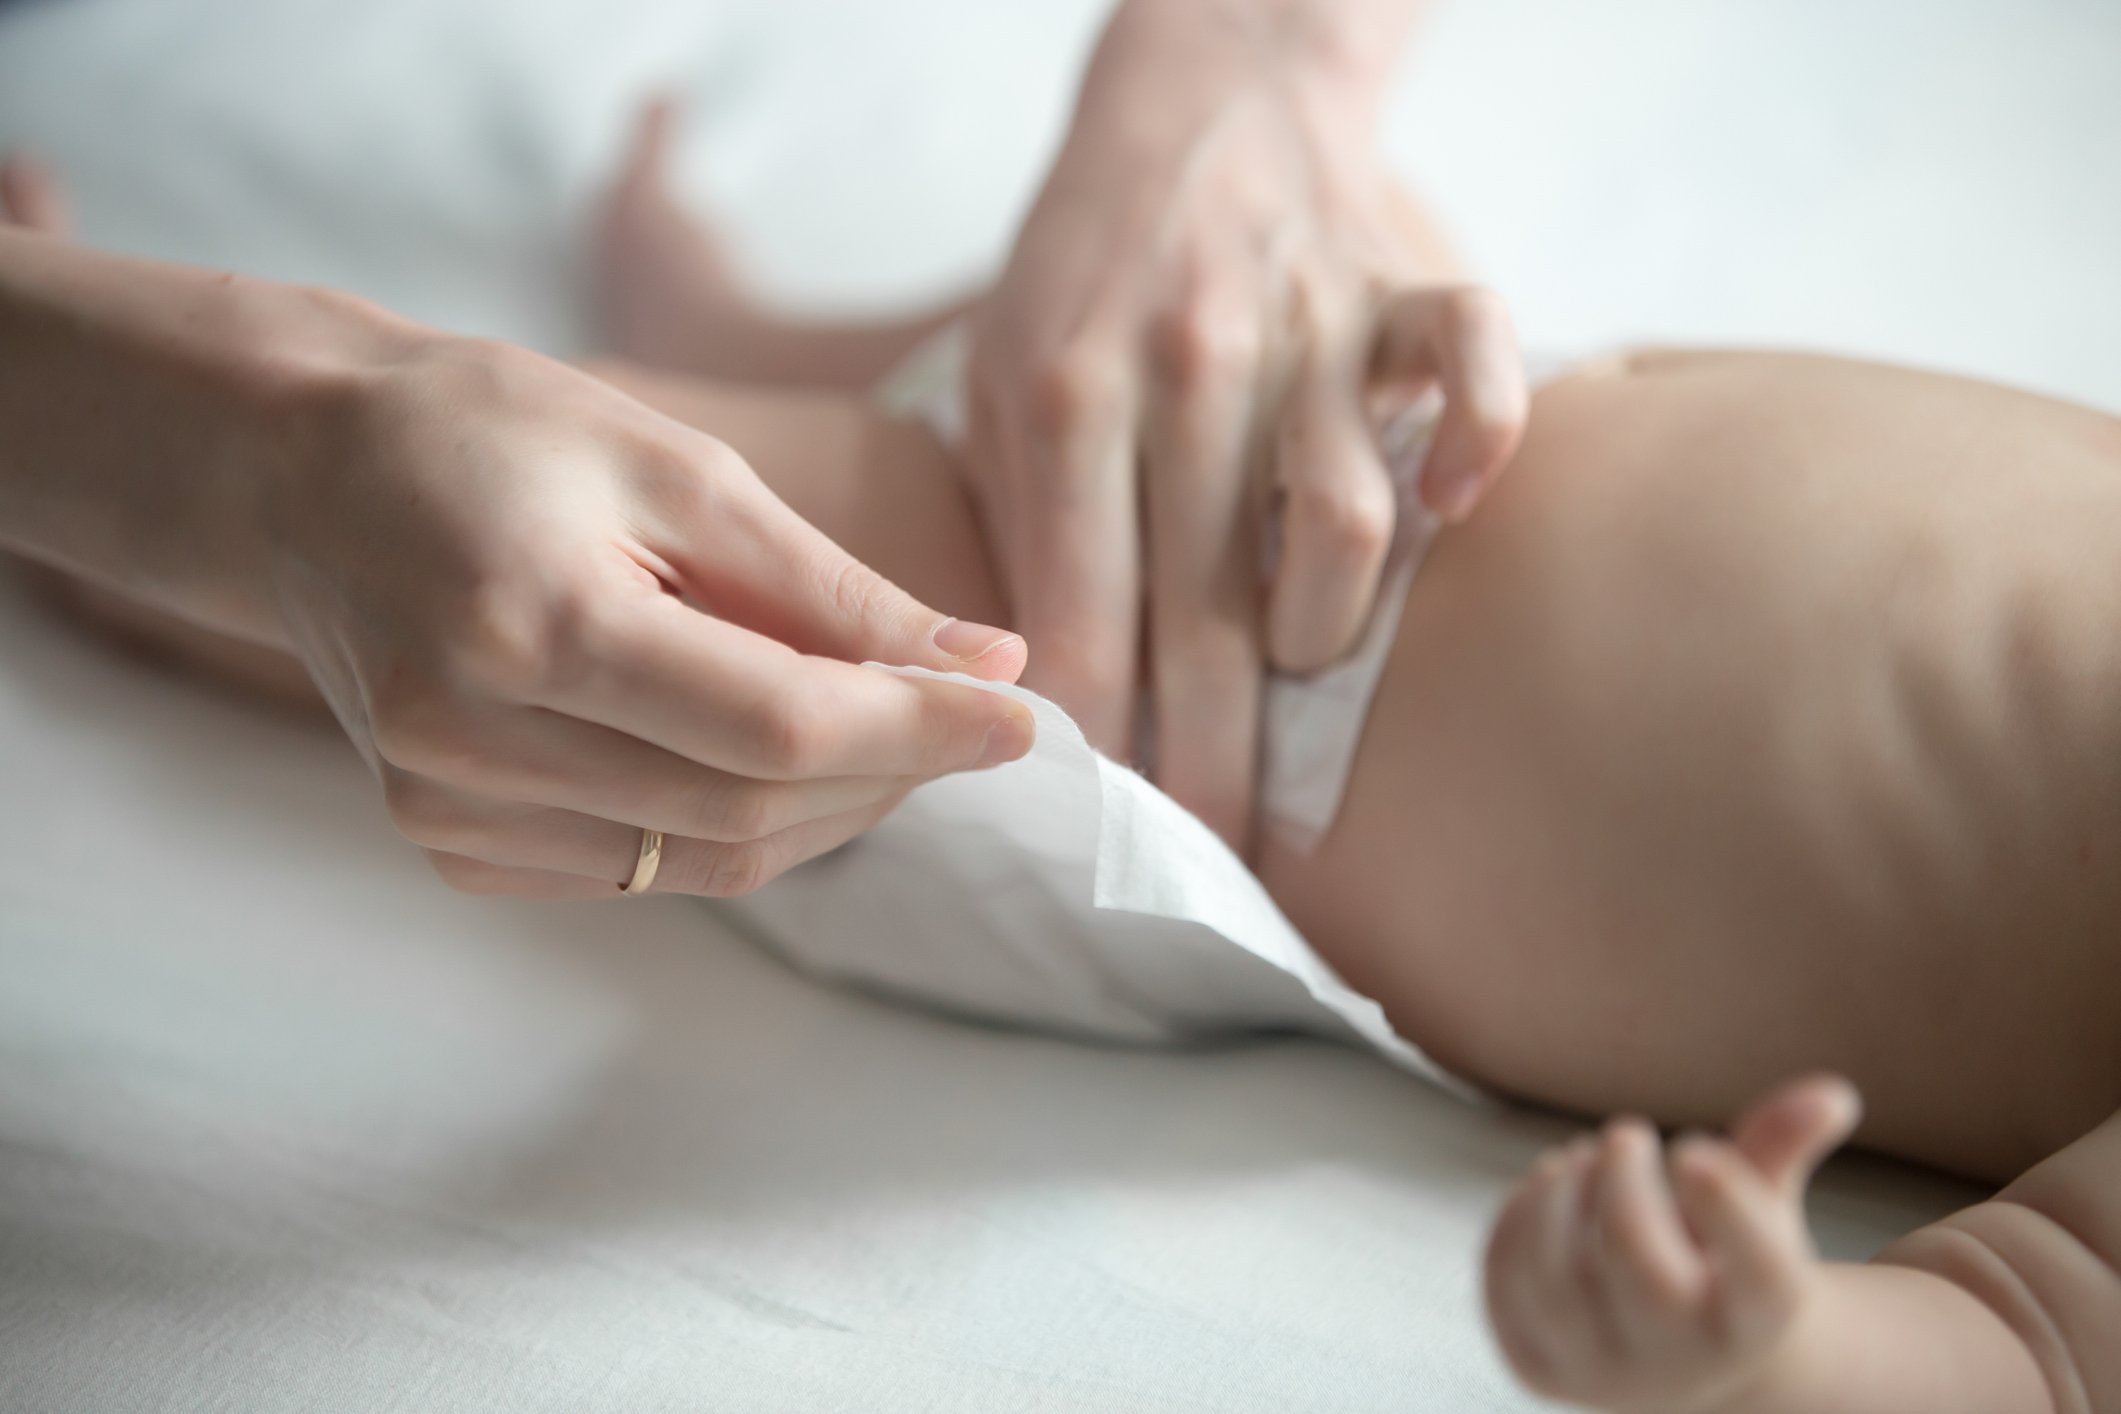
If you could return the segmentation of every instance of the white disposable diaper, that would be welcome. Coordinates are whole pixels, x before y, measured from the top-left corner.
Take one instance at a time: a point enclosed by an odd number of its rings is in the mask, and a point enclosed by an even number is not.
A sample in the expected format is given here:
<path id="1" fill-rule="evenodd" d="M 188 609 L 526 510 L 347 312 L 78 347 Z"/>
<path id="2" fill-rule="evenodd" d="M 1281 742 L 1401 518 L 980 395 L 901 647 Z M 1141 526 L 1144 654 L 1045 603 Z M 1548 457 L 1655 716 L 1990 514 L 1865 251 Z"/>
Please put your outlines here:
<path id="1" fill-rule="evenodd" d="M 1451 1084 L 1419 1051 L 1394 1033 L 1376 1003 L 1352 990 L 1312 951 L 1239 858 L 1209 828 L 1132 770 L 1097 753 L 1062 709 L 1026 690 L 948 674 L 949 680 L 1016 697 L 1033 709 L 1038 737 L 1028 757 L 988 771 L 946 777 L 919 788 L 878 828 L 733 906 L 762 940 L 810 973 L 963 1016 L 1127 1044 L 1183 1044 L 1252 1031 L 1301 1031 L 1370 1046 L 1412 1071 Z M 939 676 L 918 668 L 879 668 L 908 675 Z"/>
<path id="2" fill-rule="evenodd" d="M 1022 699 L 1036 714 L 1037 742 L 1028 757 L 1000 768 L 944 778 L 919 788 L 877 829 L 733 906 L 763 942 L 815 975 L 964 1016 L 1114 1042 L 1175 1045 L 1258 1031 L 1300 1031 L 1366 1045 L 1404 1068 L 1463 1091 L 1315 954 L 1245 865 L 1211 830 L 1134 771 L 1099 754 L 1062 709 L 1030 692 L 952 675 L 951 680 Z M 1337 813 L 1372 697 L 1395 638 L 1401 603 L 1437 526 L 1412 492 L 1437 408 L 1419 404 L 1388 427 L 1382 441 L 1400 491 L 1400 521 L 1370 624 L 1349 658 L 1319 675 L 1271 678 L 1266 692 L 1260 809 L 1267 829 L 1303 849 L 1318 841 Z M 887 407 L 927 421 L 947 443 L 961 442 L 964 333 L 954 329 L 921 350 L 879 390 Z M 917 668 L 877 669 L 933 677 Z"/>

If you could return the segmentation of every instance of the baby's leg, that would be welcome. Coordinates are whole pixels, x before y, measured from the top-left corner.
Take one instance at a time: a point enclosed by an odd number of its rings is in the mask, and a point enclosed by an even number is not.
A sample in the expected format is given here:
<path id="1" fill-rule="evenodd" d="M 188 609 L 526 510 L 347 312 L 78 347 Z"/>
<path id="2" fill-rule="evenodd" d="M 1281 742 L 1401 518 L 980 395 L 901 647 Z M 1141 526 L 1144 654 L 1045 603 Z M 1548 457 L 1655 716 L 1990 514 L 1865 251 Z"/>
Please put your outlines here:
<path id="1" fill-rule="evenodd" d="M 1837 1082 L 1812 1081 L 1786 1088 L 1742 1117 L 1728 1142 L 1690 1136 L 1662 1152 L 1649 1125 L 1627 1118 L 1542 1160 L 1506 1203 L 1490 1241 L 1486 1271 L 1487 1306 L 1505 1356 L 1528 1385 L 1552 1397 L 1604 1409 L 1685 1414 L 1803 1414 L 1828 1409 L 1849 1413 L 2084 1414 L 2121 1407 L 2121 1197 L 2121 1114 L 2031 1171 L 1998 1196 L 1914 1233 L 1864 1265 L 1820 1264 L 1805 1232 L 1801 1193 L 1813 1166 L 1854 1124 L 1853 1093 Z"/>
<path id="2" fill-rule="evenodd" d="M 973 308 L 968 299 L 896 321 L 806 321 L 780 317 L 754 298 L 713 230 L 679 202 L 669 188 L 668 171 L 677 117 L 673 103 L 661 99 L 644 107 L 631 147 L 601 211 L 596 241 L 601 309 L 609 351 L 636 364 L 723 381 L 860 390 L 870 387 L 918 344 Z"/>
<path id="3" fill-rule="evenodd" d="M 600 214 L 596 244 L 600 306 L 610 353 L 637 365 L 723 381 L 858 391 L 869 389 L 920 343 L 978 309 L 973 296 L 896 320 L 801 320 L 780 316 L 753 297 L 715 231 L 680 202 L 669 188 L 668 174 L 677 116 L 671 101 L 659 99 L 643 108 L 633 140 Z M 1392 192 L 1411 268 L 1429 283 L 1458 283 L 1464 279 L 1462 263 L 1431 213 L 1401 188 Z"/>
<path id="4" fill-rule="evenodd" d="M 664 414 L 709 431 L 738 450 L 777 496 L 857 558 L 929 606 L 969 621 L 1004 625 L 1009 615 L 972 500 L 955 461 L 931 432 L 917 423 L 889 416 L 869 400 L 835 393 L 718 384 L 619 363 L 597 362 L 587 369 Z"/>

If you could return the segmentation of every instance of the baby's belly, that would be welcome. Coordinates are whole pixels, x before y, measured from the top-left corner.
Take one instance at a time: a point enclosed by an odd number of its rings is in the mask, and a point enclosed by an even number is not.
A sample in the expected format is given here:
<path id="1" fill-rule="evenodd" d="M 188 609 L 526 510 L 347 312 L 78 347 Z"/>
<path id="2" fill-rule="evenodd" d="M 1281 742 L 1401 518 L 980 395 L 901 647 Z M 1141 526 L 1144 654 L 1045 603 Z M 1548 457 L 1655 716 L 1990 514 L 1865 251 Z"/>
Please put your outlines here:
<path id="1" fill-rule="evenodd" d="M 1662 355 L 1558 384 L 1539 396 L 1526 449 L 1475 524 L 1441 542 L 1416 584 L 1341 819 L 1318 857 L 1267 859 L 1267 881 L 1324 951 L 1438 1059 L 1491 1086 L 1583 1111 L 1642 1109 L 1673 1123 L 1717 1122 L 1753 1091 L 1802 1067 L 1835 1066 L 1866 1088 L 1874 1146 L 1973 1173 L 2005 1174 L 2058 1146 L 2121 1104 L 2121 433 L 2109 418 L 1976 384 L 1813 358 Z"/>

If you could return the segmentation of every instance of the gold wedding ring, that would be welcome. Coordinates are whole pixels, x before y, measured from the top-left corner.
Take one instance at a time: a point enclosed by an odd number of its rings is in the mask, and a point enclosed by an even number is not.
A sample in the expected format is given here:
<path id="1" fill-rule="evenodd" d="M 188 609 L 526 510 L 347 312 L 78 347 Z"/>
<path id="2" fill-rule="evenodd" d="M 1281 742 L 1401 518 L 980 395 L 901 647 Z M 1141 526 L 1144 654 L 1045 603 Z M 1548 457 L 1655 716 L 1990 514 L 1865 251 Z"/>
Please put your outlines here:
<path id="1" fill-rule="evenodd" d="M 636 896 L 647 892 L 655 879 L 663 853 L 664 835 L 661 831 L 643 828 L 636 865 L 630 880 L 623 887 L 623 893 L 628 896 Z"/>

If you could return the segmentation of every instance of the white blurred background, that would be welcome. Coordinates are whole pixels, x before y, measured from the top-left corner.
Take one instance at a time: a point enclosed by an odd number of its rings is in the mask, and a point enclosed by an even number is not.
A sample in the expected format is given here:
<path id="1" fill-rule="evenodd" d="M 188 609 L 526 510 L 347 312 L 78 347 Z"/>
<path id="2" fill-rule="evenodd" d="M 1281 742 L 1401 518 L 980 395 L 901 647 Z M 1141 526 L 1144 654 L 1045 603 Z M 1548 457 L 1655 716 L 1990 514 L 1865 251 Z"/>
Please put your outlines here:
<path id="1" fill-rule="evenodd" d="M 833 307 L 902 305 L 989 275 L 1064 121 L 1073 81 L 1106 5 L 1099 0 L 16 0 L 0 17 L 0 141 L 36 144 L 80 183 L 89 236 L 103 244 L 359 288 L 424 319 L 574 352 L 587 346 L 580 243 L 584 215 L 639 93 L 666 84 L 692 99 L 687 191 L 724 218 L 758 277 L 785 300 Z M 1571 347 L 1622 339 L 1799 344 L 1971 371 L 2115 406 L 2121 389 L 2121 7 L 2110 0 L 1608 0 L 1443 0 L 1409 66 L 1385 138 L 1396 163 L 1441 210 L 1484 276 L 1509 295 L 1531 340 Z"/>

